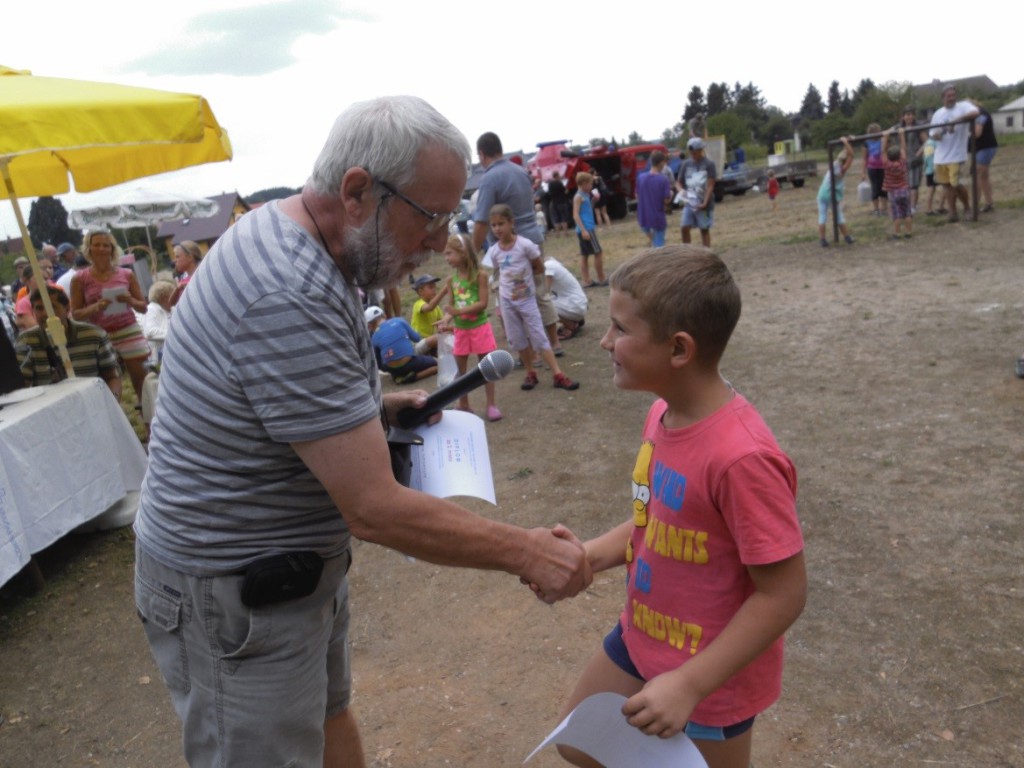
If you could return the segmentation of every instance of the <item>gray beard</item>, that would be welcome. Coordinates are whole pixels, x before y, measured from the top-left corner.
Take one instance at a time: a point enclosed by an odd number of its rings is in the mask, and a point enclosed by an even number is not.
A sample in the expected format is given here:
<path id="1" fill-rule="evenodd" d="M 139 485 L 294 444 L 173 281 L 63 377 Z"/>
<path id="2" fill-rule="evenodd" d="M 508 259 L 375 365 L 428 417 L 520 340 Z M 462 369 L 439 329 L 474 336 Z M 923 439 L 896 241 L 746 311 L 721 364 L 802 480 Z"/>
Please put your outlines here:
<path id="1" fill-rule="evenodd" d="M 401 253 L 389 228 L 386 218 L 379 230 L 379 241 L 377 223 L 371 219 L 359 227 L 348 227 L 345 232 L 343 243 L 346 265 L 352 273 L 356 284 L 366 290 L 386 289 L 396 285 L 410 272 L 404 265 L 411 261 L 418 267 L 429 259 L 434 253 L 429 249 L 421 249 L 407 255 Z"/>

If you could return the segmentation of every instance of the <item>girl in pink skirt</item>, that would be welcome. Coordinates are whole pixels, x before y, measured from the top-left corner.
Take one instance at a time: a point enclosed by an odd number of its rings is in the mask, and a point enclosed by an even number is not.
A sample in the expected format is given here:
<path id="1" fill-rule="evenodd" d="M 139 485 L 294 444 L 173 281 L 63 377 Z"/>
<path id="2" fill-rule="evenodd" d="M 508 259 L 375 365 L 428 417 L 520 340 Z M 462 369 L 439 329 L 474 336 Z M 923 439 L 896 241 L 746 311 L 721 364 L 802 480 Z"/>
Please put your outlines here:
<path id="1" fill-rule="evenodd" d="M 441 326 L 452 325 L 454 332 L 454 355 L 460 376 L 466 373 L 470 355 L 476 355 L 479 360 L 497 348 L 493 330 L 486 310 L 489 302 L 489 289 L 487 275 L 479 266 L 479 261 L 470 238 L 463 234 L 454 234 L 449 239 L 444 254 L 445 260 L 455 271 L 435 298 L 437 304 L 446 296 L 450 297 Z M 486 416 L 492 422 L 500 420 L 502 415 L 496 404 L 496 390 L 494 382 L 486 382 L 485 387 L 487 403 Z M 457 407 L 462 410 L 470 410 L 468 395 L 459 400 Z"/>

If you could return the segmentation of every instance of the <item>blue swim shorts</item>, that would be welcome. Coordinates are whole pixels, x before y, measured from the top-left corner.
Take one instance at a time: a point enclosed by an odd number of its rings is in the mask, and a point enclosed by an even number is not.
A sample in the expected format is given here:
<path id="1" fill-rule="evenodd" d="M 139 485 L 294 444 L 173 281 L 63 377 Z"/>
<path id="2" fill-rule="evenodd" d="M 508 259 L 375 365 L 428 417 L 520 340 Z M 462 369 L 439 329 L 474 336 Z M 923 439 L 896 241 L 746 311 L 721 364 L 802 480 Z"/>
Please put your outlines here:
<path id="1" fill-rule="evenodd" d="M 752 728 L 755 720 L 755 716 L 735 724 L 723 727 L 703 725 L 690 720 L 684 728 L 686 735 L 693 739 L 699 739 L 711 741 L 724 741 L 741 735 Z M 615 627 L 604 637 L 603 646 L 606 654 L 613 663 L 628 674 L 642 681 L 643 679 L 629 656 L 628 651 L 622 638 L 622 627 L 620 622 L 616 622 Z"/>

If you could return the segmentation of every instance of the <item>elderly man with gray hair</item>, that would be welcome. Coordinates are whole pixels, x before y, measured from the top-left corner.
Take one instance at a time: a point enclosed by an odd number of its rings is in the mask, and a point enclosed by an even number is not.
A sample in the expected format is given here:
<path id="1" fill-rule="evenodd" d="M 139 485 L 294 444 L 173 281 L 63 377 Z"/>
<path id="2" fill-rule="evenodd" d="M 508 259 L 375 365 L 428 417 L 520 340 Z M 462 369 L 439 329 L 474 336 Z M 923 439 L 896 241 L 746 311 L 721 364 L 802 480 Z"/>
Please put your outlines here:
<path id="1" fill-rule="evenodd" d="M 159 398 L 152 426 L 149 465 L 137 516 L 136 602 L 150 645 L 183 723 L 185 756 L 191 765 L 365 766 L 359 733 L 350 702 L 348 571 L 352 536 L 437 564 L 507 571 L 550 600 L 576 595 L 592 578 L 581 543 L 563 527 L 525 529 L 477 516 L 460 506 L 401 486 L 393 475 L 381 412 L 393 423 L 401 407 L 423 407 L 427 393 L 421 390 L 383 395 L 358 291 L 394 285 L 443 249 L 467 179 L 469 148 L 465 137 L 427 103 L 415 97 L 387 97 L 353 105 L 338 118 L 302 192 L 252 211 L 218 240 L 177 305 L 164 346 Z"/>

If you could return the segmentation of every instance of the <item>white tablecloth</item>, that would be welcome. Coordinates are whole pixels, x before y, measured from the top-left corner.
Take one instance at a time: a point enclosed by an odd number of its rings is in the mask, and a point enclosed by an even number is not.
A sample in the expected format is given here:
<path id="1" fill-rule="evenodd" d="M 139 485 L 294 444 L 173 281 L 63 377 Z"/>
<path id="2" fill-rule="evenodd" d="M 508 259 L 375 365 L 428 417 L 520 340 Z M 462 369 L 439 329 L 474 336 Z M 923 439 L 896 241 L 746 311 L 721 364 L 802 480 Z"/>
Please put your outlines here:
<path id="1" fill-rule="evenodd" d="M 75 378 L 53 385 L 17 391 L 0 399 L 0 515 L 0 584 L 4 583 L 28 563 L 32 555 L 78 527 L 97 529 L 129 524 L 133 519 L 148 458 L 123 411 L 102 380 L 95 378 Z"/>

